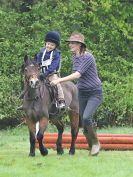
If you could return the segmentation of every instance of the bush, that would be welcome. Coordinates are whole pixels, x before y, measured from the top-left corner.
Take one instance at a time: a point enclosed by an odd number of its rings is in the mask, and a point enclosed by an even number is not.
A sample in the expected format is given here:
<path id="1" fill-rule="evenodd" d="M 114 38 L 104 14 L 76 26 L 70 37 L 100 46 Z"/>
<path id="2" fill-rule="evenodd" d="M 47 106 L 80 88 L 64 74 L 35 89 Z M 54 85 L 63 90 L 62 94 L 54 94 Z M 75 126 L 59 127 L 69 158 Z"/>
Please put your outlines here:
<path id="1" fill-rule="evenodd" d="M 17 116 L 21 116 L 20 113 L 17 113 L 13 105 L 19 103 L 18 96 L 21 91 L 21 77 L 19 72 L 19 68 L 23 61 L 23 58 L 26 53 L 32 57 L 43 47 L 45 33 L 50 30 L 57 30 L 61 33 L 62 43 L 61 42 L 62 60 L 61 75 L 64 76 L 71 73 L 71 67 L 72 63 L 70 54 L 68 51 L 68 47 L 64 41 L 68 38 L 73 31 L 81 31 L 86 37 L 86 43 L 90 50 L 96 58 L 98 72 L 103 84 L 104 92 L 104 101 L 98 110 L 96 115 L 96 119 L 106 125 L 125 125 L 123 124 L 132 125 L 133 121 L 132 98 L 133 97 L 132 86 L 133 79 L 131 76 L 133 69 L 131 45 L 132 38 L 131 34 L 132 30 L 131 25 L 131 9 L 130 2 L 116 0 L 112 1 L 108 0 L 100 1 L 73 0 L 69 1 L 63 0 L 57 1 L 59 0 L 51 1 L 44 0 L 42 1 L 34 1 L 29 11 L 21 13 L 21 12 L 17 10 L 15 11 L 4 6 L 1 8 L 0 13 L 1 28 L 0 35 L 1 64 L 0 75 L 2 76 L 0 79 L 1 84 L 0 93 L 0 104 L 2 105 L 0 108 L 0 118 L 12 117 Z"/>

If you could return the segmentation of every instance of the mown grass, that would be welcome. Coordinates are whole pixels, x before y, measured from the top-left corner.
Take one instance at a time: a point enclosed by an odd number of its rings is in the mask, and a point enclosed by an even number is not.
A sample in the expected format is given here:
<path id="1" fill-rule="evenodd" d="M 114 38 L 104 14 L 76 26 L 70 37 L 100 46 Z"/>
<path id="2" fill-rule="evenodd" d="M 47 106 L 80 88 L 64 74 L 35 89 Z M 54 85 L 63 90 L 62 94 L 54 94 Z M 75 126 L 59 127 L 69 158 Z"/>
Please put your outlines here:
<path id="1" fill-rule="evenodd" d="M 75 156 L 68 156 L 68 149 L 66 149 L 64 155 L 60 156 L 56 155 L 56 151 L 49 149 L 49 155 L 45 157 L 41 156 L 38 149 L 36 151 L 36 157 L 32 158 L 28 157 L 29 149 L 29 140 L 28 134 L 27 127 L 23 126 L 10 130 L 6 130 L 0 131 L 0 177 L 132 177 L 133 171 L 132 165 L 133 163 L 133 151 L 101 151 L 98 157 L 92 157 L 88 156 L 88 150 L 77 150 Z M 107 129 L 98 130 L 98 133 L 133 133 L 133 128 L 109 128 Z M 55 131 L 57 130 L 52 127 L 49 127 L 48 132 Z"/>

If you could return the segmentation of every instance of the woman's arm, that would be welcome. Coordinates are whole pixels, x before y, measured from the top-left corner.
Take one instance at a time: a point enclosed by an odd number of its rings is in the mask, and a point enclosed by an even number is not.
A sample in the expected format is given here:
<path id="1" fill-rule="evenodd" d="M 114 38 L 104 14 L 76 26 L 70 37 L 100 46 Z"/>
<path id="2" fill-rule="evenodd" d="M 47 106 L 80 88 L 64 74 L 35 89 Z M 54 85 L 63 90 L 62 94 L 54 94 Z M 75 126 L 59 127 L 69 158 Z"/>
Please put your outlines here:
<path id="1" fill-rule="evenodd" d="M 77 79 L 79 79 L 81 75 L 77 70 L 76 72 L 69 75 L 65 77 L 56 79 L 56 80 L 51 81 L 51 83 L 49 84 L 53 85 L 57 85 L 57 84 L 62 82 L 69 81 Z"/>

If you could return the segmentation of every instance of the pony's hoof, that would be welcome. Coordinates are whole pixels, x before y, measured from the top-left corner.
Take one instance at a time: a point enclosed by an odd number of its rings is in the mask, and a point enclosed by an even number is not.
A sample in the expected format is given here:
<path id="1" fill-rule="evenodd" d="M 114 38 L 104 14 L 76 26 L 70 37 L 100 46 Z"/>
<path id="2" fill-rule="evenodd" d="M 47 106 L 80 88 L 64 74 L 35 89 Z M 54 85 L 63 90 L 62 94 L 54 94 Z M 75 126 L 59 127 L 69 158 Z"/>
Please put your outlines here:
<path id="1" fill-rule="evenodd" d="M 63 149 L 59 151 L 57 151 L 57 155 L 63 155 L 64 154 L 64 150 Z"/>
<path id="2" fill-rule="evenodd" d="M 64 154 L 64 151 L 62 147 L 57 147 L 56 151 L 57 149 L 57 155 L 61 155 Z"/>
<path id="3" fill-rule="evenodd" d="M 40 151 L 42 156 L 44 156 L 48 155 L 48 150 L 46 149 L 42 151 Z"/>
<path id="4" fill-rule="evenodd" d="M 35 157 L 35 153 L 29 153 L 29 157 Z"/>
<path id="5" fill-rule="evenodd" d="M 75 149 L 71 149 L 70 151 L 69 149 L 69 155 L 75 155 Z"/>

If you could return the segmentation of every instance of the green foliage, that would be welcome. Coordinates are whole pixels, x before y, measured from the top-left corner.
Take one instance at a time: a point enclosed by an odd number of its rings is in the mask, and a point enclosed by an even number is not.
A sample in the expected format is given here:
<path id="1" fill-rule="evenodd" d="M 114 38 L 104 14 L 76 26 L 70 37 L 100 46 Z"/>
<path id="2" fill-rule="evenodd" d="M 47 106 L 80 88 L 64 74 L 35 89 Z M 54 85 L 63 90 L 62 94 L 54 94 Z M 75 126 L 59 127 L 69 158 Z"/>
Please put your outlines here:
<path id="1" fill-rule="evenodd" d="M 17 128 L 9 130 L 4 131 L 0 130 L 0 160 L 1 158 L 0 165 L 0 177 L 40 177 L 44 176 L 49 177 L 71 177 L 69 176 L 76 177 L 107 177 L 107 173 L 109 177 L 132 177 L 133 171 L 132 165 L 133 159 L 133 151 L 107 151 L 101 150 L 101 151 L 98 157 L 92 157 L 88 155 L 88 150 L 76 150 L 76 154 L 70 157 L 68 149 L 64 149 L 64 155 L 59 156 L 55 150 L 49 148 L 49 154 L 45 157 L 40 155 L 39 149 L 36 149 L 36 155 L 33 159 L 28 157 L 29 148 L 29 144 L 28 133 L 27 127 L 22 126 Z M 122 127 L 124 128 L 115 128 L 103 129 L 97 132 L 100 133 L 116 133 L 121 134 L 128 133 L 133 133 L 133 128 L 128 128 Z"/>
<path id="2" fill-rule="evenodd" d="M 97 113 L 99 120 L 98 119 L 99 126 L 103 126 L 100 124 L 104 123 L 103 124 L 112 126 L 117 125 L 115 126 L 122 125 L 120 126 L 132 124 L 132 118 L 131 114 L 133 111 L 132 93 L 132 89 L 133 77 L 126 77 L 127 81 L 125 83 L 120 81 L 116 83 L 117 84 L 106 82 L 108 81 L 103 82 L 104 90 L 104 99 L 102 107 L 101 105 L 101 109 L 99 109 Z M 119 79 L 118 77 L 117 79 Z"/>
<path id="3" fill-rule="evenodd" d="M 14 77 L 13 75 L 9 75 L 11 76 L 9 77 L 2 75 L 4 76 L 0 77 L 0 86 L 1 84 L 0 91 L 0 119 L 4 118 L 7 117 L 5 118 L 13 117 L 17 117 L 16 108 L 17 103 L 19 103 L 18 101 L 17 94 L 19 87 L 20 84 L 19 77 Z"/>
<path id="4" fill-rule="evenodd" d="M 11 1 L 5 0 L 7 1 L 2 1 L 2 7 L 0 10 L 0 21 L 1 25 L 0 38 L 1 65 L 0 72 L 1 77 L 0 78 L 1 85 L 0 92 L 0 103 L 3 107 L 0 107 L 0 118 L 9 117 L 13 117 L 20 114 L 16 112 L 13 106 L 13 102 L 18 103 L 19 101 L 17 98 L 21 90 L 21 79 L 19 71 L 19 68 L 23 61 L 23 58 L 26 53 L 32 57 L 43 47 L 45 33 L 50 30 L 58 30 L 61 34 L 62 41 L 61 44 L 62 60 L 61 75 L 64 76 L 71 73 L 71 64 L 72 66 L 71 55 L 69 52 L 67 44 L 65 40 L 70 36 L 71 32 L 76 31 L 82 32 L 86 37 L 86 43 L 96 59 L 98 71 L 100 77 L 103 83 L 104 93 L 104 101 L 98 111 L 96 116 L 97 120 L 106 122 L 109 125 L 122 125 L 127 124 L 132 125 L 133 121 L 133 106 L 132 99 L 133 95 L 132 86 L 133 80 L 132 75 L 133 71 L 132 52 L 131 48 L 132 34 L 131 21 L 132 17 L 130 1 L 108 0 L 102 0 L 104 1 L 96 0 L 91 1 L 83 0 L 45 0 L 33 1 L 28 12 L 21 11 L 20 7 L 23 2 L 26 3 L 29 1 L 17 1 L 15 8 L 11 5 Z"/>

